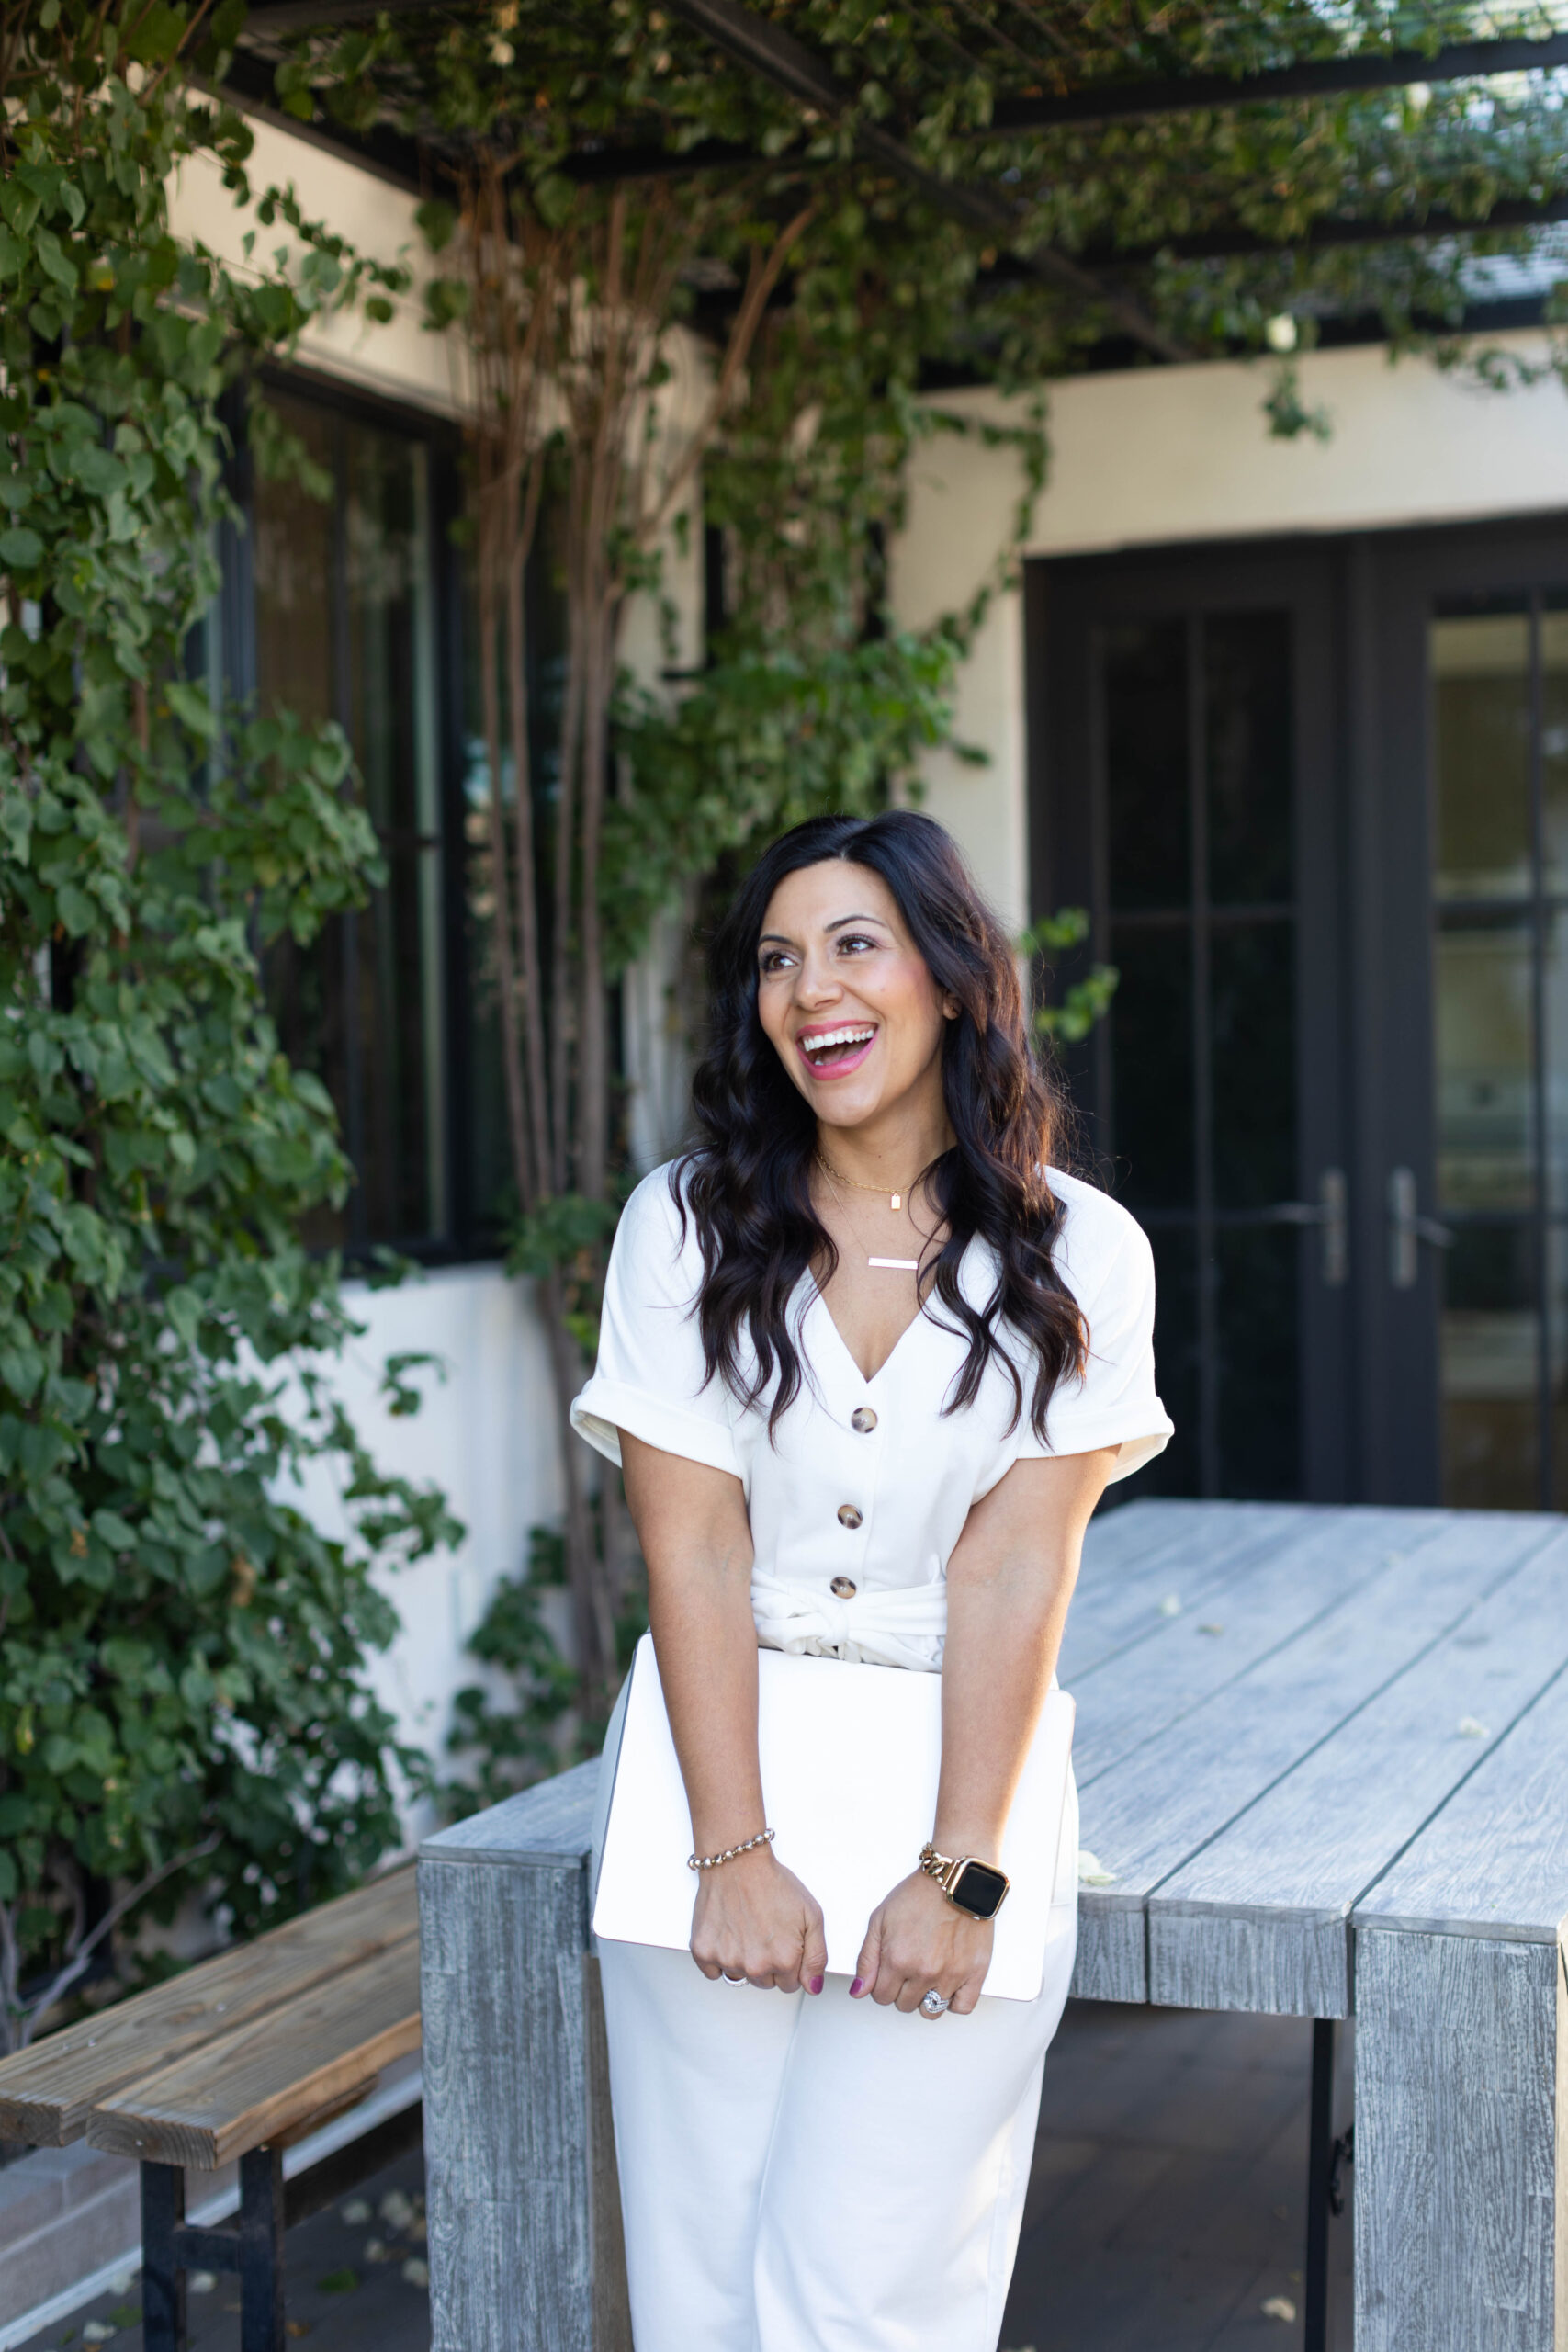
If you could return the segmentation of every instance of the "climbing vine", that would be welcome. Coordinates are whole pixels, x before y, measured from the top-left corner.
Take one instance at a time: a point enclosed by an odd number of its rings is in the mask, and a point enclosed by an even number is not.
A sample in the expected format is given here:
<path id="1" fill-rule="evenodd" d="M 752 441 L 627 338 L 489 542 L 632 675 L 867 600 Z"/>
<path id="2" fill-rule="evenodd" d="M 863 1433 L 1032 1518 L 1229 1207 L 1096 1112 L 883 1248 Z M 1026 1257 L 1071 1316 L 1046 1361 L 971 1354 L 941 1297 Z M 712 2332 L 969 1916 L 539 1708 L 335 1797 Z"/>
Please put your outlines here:
<path id="1" fill-rule="evenodd" d="M 261 199 L 258 215 L 292 230 L 297 263 L 234 273 L 170 232 L 166 191 L 176 164 L 205 149 L 242 199 L 251 137 L 237 114 L 197 95 L 192 72 L 219 77 L 240 14 L 138 0 L 0 5 L 0 2049 L 25 2041 L 108 1959 L 129 1964 L 138 1924 L 200 1891 L 243 1935 L 351 1883 L 396 1838 L 398 1787 L 422 1771 L 369 1689 L 364 1664 L 397 1623 L 371 1566 L 418 1555 L 457 1532 L 438 1496 L 378 1474 L 331 1393 L 330 1363 L 352 1329 L 333 1261 L 304 1252 L 299 1221 L 350 1182 L 325 1091 L 283 1057 L 261 990 L 258 955 L 282 931 L 306 941 L 332 910 L 361 901 L 382 870 L 342 733 L 209 695 L 193 654 L 218 583 L 210 548 L 229 506 L 221 405 L 260 361 L 288 354 L 307 321 L 349 298 L 383 311 L 401 280 L 364 267 L 283 192 Z M 323 1466 L 336 1477 L 351 1532 L 326 1536 L 291 1497 Z M 393 1411 L 418 1406 L 407 1363 L 389 1373 Z"/>

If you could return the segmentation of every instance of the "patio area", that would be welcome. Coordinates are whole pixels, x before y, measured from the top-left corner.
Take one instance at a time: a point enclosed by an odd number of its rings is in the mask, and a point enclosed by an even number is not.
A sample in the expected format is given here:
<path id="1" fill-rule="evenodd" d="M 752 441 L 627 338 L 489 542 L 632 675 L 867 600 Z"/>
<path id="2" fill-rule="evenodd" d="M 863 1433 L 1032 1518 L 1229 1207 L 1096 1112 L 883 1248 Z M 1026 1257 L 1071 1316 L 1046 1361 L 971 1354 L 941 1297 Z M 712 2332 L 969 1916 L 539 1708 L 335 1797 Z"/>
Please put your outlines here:
<path id="1" fill-rule="evenodd" d="M 1073 2001 L 1052 2054 L 1023 2233 L 1001 2352 L 1235 2352 L 1254 2345 L 1288 2352 L 1300 2345 L 1311 2022 Z M 289 2335 L 322 2352 L 426 2352 L 431 2339 L 425 2290 L 403 2266 L 422 2260 L 423 2167 L 415 2156 L 368 2183 L 356 2198 L 299 2227 L 287 2242 Z M 18 2352 L 78 2352 L 92 2343 L 141 2352 L 136 2291 L 110 2294 L 30 2339 Z M 238 2297 L 229 2280 L 190 2301 L 192 2352 L 239 2352 Z M 1333 2235 L 1334 2352 L 1350 2352 L 1349 2205 Z M 1349 2034 L 1341 2046 L 1342 2106 L 1349 2098 Z M 1294 2304 L 1293 2322 L 1269 2315 L 1265 2303 Z"/>

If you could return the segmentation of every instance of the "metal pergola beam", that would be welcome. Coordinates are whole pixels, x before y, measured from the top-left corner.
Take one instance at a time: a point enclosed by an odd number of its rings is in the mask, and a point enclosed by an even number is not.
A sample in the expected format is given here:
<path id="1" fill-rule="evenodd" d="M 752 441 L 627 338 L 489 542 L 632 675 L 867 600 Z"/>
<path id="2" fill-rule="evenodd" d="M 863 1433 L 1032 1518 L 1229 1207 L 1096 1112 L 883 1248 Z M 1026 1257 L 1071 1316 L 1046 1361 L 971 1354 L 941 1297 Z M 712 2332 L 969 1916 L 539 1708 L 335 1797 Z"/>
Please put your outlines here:
<path id="1" fill-rule="evenodd" d="M 1100 83 L 1061 96 L 998 100 L 987 135 L 1084 125 L 1325 96 L 1344 95 L 1540 70 L 1568 68 L 1568 33 L 1539 39 L 1492 40 L 1449 45 L 1430 53 L 1406 50 L 1312 60 L 1238 76 L 1212 73 L 1122 83 Z"/>
<path id="2" fill-rule="evenodd" d="M 1180 362 L 1191 356 L 1137 302 L 1100 284 L 1082 264 L 1049 247 L 1019 252 L 1016 243 L 1022 224 L 1017 206 L 991 189 L 949 181 L 928 170 L 899 141 L 874 124 L 858 120 L 852 128 L 857 147 L 864 156 L 910 185 L 938 209 L 1011 250 L 1023 269 L 1055 290 L 1100 306 L 1125 334 L 1163 359 Z M 724 51 L 812 110 L 836 120 L 850 107 L 852 95 L 813 53 L 791 36 L 735 0 L 671 0 L 672 8 Z"/>
<path id="3" fill-rule="evenodd" d="M 1061 95 L 998 99 L 989 124 L 970 134 L 976 137 L 1392 88 L 1568 67 L 1568 32 L 1539 38 L 1490 39 L 1446 45 L 1431 52 L 1404 50 L 1320 58 L 1235 76 L 1215 72 L 1121 82 L 1101 82 Z M 264 39 L 388 15 L 440 12 L 451 0 L 273 0 L 250 11 L 245 32 Z M 773 79 L 794 70 L 789 53 L 800 46 L 765 18 L 751 17 L 748 62 Z M 844 103 L 844 90 L 829 75 L 837 106 Z M 805 104 L 821 103 L 800 89 Z"/>
<path id="4" fill-rule="evenodd" d="M 1230 227 L 1121 247 L 1100 242 L 1082 248 L 1077 257 L 1086 268 L 1100 270 L 1119 266 L 1143 266 L 1162 255 L 1180 260 L 1201 261 L 1283 256 L 1294 250 L 1433 241 L 1511 230 L 1547 227 L 1568 220 L 1568 194 L 1544 199 L 1500 199 L 1480 220 L 1436 207 L 1423 214 L 1393 221 L 1328 215 L 1286 238 L 1274 240 L 1254 231 Z"/>

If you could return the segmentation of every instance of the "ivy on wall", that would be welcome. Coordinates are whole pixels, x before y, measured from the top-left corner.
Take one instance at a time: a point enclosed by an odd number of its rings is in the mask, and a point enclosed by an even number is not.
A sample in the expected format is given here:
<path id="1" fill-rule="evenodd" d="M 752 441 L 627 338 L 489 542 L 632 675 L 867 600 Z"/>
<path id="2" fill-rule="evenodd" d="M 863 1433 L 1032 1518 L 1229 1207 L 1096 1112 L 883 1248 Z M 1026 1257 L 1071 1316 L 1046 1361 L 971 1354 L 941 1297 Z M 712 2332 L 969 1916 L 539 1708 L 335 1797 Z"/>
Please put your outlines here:
<path id="1" fill-rule="evenodd" d="M 191 67 L 219 73 L 238 16 L 141 0 L 0 6 L 0 2049 L 25 2041 L 141 1920 L 199 1889 L 243 1935 L 353 1882 L 397 1838 L 397 1785 L 423 1772 L 369 1690 L 364 1662 L 396 1628 L 371 1563 L 415 1556 L 457 1532 L 438 1495 L 378 1474 L 331 1394 L 330 1363 L 352 1330 L 333 1260 L 309 1258 L 296 1238 L 302 1217 L 350 1182 L 324 1090 L 282 1056 L 259 986 L 258 954 L 281 930 L 308 940 L 333 910 L 360 902 L 382 870 L 341 731 L 230 706 L 196 675 L 194 634 L 217 588 L 213 536 L 230 515 L 220 402 L 258 361 L 288 353 L 308 319 L 355 297 L 384 311 L 399 279 L 366 269 L 283 195 L 261 201 L 260 222 L 289 227 L 299 260 L 237 274 L 169 233 L 170 175 L 200 149 L 216 155 L 237 198 L 251 140 L 241 119 L 192 95 Z M 337 1480 L 352 1533 L 325 1537 L 288 1496 L 325 1466 Z M 393 1411 L 418 1405 L 407 1362 L 389 1374 Z"/>

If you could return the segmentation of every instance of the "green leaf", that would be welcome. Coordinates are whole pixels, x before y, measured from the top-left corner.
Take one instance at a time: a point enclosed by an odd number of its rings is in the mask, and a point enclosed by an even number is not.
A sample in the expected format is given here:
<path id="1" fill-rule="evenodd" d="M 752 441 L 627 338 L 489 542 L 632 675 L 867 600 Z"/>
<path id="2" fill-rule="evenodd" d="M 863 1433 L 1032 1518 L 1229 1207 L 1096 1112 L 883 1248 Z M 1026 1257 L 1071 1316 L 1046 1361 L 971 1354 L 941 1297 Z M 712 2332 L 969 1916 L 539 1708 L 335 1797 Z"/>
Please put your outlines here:
<path id="1" fill-rule="evenodd" d="M 92 931 L 100 912 L 92 899 L 73 885 L 65 883 L 59 890 L 56 900 L 60 920 L 73 936 L 82 936 Z"/>
<path id="2" fill-rule="evenodd" d="M 166 683 L 164 691 L 171 707 L 185 725 L 208 741 L 216 741 L 219 731 L 219 722 L 205 690 L 179 679 Z"/>
<path id="3" fill-rule="evenodd" d="M 44 552 L 43 542 L 35 531 L 24 526 L 13 526 L 0 532 L 0 561 L 16 570 L 32 570 L 41 563 Z"/>
<path id="4" fill-rule="evenodd" d="M 442 199 L 427 198 L 416 208 L 415 220 L 431 251 L 439 254 L 446 249 L 457 231 L 459 216 L 455 207 Z"/>
<path id="5" fill-rule="evenodd" d="M 47 1366 L 39 1351 L 25 1342 L 0 1343 L 0 1383 L 22 1404 L 29 1403 L 41 1385 Z M 45 1433 L 30 1430 L 26 1434 L 30 1438 L 40 1437 Z"/>

